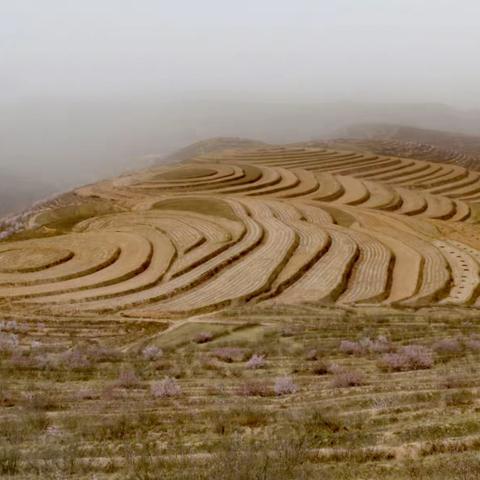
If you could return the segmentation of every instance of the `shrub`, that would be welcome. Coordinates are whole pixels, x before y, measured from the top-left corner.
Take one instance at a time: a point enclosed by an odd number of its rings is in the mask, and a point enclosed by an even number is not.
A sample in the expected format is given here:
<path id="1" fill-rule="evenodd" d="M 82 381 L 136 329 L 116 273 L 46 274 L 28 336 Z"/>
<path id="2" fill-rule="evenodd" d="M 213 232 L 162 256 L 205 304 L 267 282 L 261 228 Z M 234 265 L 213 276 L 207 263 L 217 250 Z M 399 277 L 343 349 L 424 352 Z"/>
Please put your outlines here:
<path id="1" fill-rule="evenodd" d="M 317 437 L 320 432 L 325 431 L 329 433 L 337 433 L 343 430 L 347 430 L 344 418 L 342 418 L 336 410 L 326 410 L 317 406 L 314 406 L 308 410 L 307 415 L 303 422 L 303 425 L 309 437 Z"/>
<path id="2" fill-rule="evenodd" d="M 222 347 L 211 351 L 210 354 L 220 360 L 228 363 L 239 362 L 243 361 L 247 354 L 246 350 L 242 348 L 232 347 Z"/>
<path id="3" fill-rule="evenodd" d="M 81 388 L 81 389 L 75 392 L 74 396 L 75 400 L 79 401 L 90 400 L 96 400 L 100 398 L 100 393 L 90 388 Z"/>
<path id="4" fill-rule="evenodd" d="M 45 353 L 43 354 L 39 354 L 32 357 L 32 368 L 35 368 L 43 370 L 54 370 L 58 369 L 60 365 L 61 359 Z"/>
<path id="5" fill-rule="evenodd" d="M 223 372 L 226 367 L 225 365 L 216 358 L 213 358 L 209 356 L 201 356 L 199 360 L 199 364 L 200 368 L 202 368 L 206 370 L 216 371 L 218 373 Z"/>
<path id="6" fill-rule="evenodd" d="M 125 388 L 134 388 L 139 387 L 140 381 L 134 369 L 130 365 L 130 367 L 125 368 L 120 371 L 118 379 L 116 383 L 118 387 L 119 386 Z"/>
<path id="7" fill-rule="evenodd" d="M 380 362 L 380 367 L 385 370 L 398 371 L 411 369 L 410 368 L 409 360 L 407 356 L 399 353 L 392 353 L 388 354 L 384 354 Z"/>
<path id="8" fill-rule="evenodd" d="M 426 347 L 418 345 L 409 345 L 403 347 L 396 353 L 390 353 L 383 355 L 380 363 L 380 367 L 387 370 L 397 371 L 408 370 L 428 369 L 432 367 L 434 363 L 432 353 Z"/>
<path id="9" fill-rule="evenodd" d="M 312 371 L 315 375 L 324 375 L 330 372 L 330 365 L 327 363 L 323 361 L 319 361 L 313 366 Z"/>
<path id="10" fill-rule="evenodd" d="M 9 331 L 13 331 L 17 330 L 18 325 L 16 320 L 11 320 L 13 321 L 0 321 L 0 331 L 4 331 L 5 332 Z"/>
<path id="11" fill-rule="evenodd" d="M 195 336 L 194 341 L 199 344 L 206 343 L 210 341 L 214 338 L 212 333 L 208 332 L 200 332 Z"/>
<path id="12" fill-rule="evenodd" d="M 122 352 L 112 348 L 104 346 L 98 345 L 91 345 L 86 348 L 85 353 L 90 360 L 94 362 L 114 362 L 118 361 L 122 359 Z"/>
<path id="13" fill-rule="evenodd" d="M 384 353 L 389 352 L 393 350 L 393 346 L 391 342 L 384 336 L 378 336 L 377 339 L 370 343 L 370 351 L 374 353 Z"/>
<path id="14" fill-rule="evenodd" d="M 181 388 L 176 379 L 169 377 L 165 377 L 163 380 L 156 382 L 151 385 L 151 391 L 152 395 L 156 398 L 162 398 L 175 397 L 180 396 L 182 392 Z"/>
<path id="15" fill-rule="evenodd" d="M 419 345 L 408 345 L 401 348 L 400 353 L 407 357 L 411 368 L 416 369 L 422 369 L 431 368 L 434 362 L 432 354 L 430 350 L 423 346 Z"/>
<path id="16" fill-rule="evenodd" d="M 234 431 L 239 427 L 243 427 L 256 428 L 267 425 L 272 418 L 272 414 L 265 408 L 252 405 L 248 400 L 244 402 L 239 402 L 233 407 L 226 409 L 214 409 L 208 413 L 209 420 L 208 423 L 212 427 L 214 432 L 221 435 Z"/>
<path id="17" fill-rule="evenodd" d="M 163 351 L 158 347 L 154 345 L 150 345 L 143 349 L 142 354 L 143 358 L 148 361 L 152 361 L 156 360 L 162 356 L 163 355 Z"/>
<path id="18" fill-rule="evenodd" d="M 66 352 L 61 355 L 59 359 L 61 365 L 65 368 L 72 370 L 83 370 L 92 368 L 92 362 L 88 359 L 86 355 L 78 349 L 74 349 Z"/>
<path id="19" fill-rule="evenodd" d="M 480 339 L 476 336 L 473 335 L 464 341 L 465 345 L 469 350 L 471 350 L 475 352 L 480 352 Z"/>
<path id="20" fill-rule="evenodd" d="M 0 332 L 0 354 L 11 354 L 19 348 L 19 341 L 17 335 L 12 333 L 9 334 Z"/>
<path id="21" fill-rule="evenodd" d="M 53 370 L 58 369 L 61 360 L 45 353 L 28 354 L 28 352 L 16 351 L 10 356 L 10 364 L 17 369 L 22 369 Z M 74 370 L 77 366 L 76 362 L 72 362 Z"/>
<path id="22" fill-rule="evenodd" d="M 332 387 L 339 388 L 351 387 L 355 386 L 359 386 L 364 384 L 364 379 L 362 373 L 354 370 L 342 370 L 335 373 L 332 382 Z"/>
<path id="23" fill-rule="evenodd" d="M 246 364 L 246 368 L 251 369 L 259 369 L 264 367 L 265 365 L 265 357 L 262 355 L 253 354 Z"/>
<path id="24" fill-rule="evenodd" d="M 282 337 L 292 337 L 297 335 L 301 335 L 304 331 L 304 327 L 300 326 L 290 325 L 283 327 L 280 332 Z"/>
<path id="25" fill-rule="evenodd" d="M 238 395 L 243 396 L 259 396 L 263 397 L 272 396 L 272 391 L 266 384 L 259 381 L 250 381 L 244 383 L 240 385 L 237 391 Z"/>
<path id="26" fill-rule="evenodd" d="M 11 366 L 15 367 L 16 370 L 23 369 L 29 369 L 34 368 L 35 364 L 34 358 L 21 351 L 16 351 L 12 353 L 9 361 Z"/>
<path id="27" fill-rule="evenodd" d="M 342 373 L 345 369 L 344 367 L 334 362 L 332 362 L 327 365 L 327 372 L 331 374 L 335 374 Z"/>
<path id="28" fill-rule="evenodd" d="M 274 386 L 274 391 L 277 396 L 292 394 L 296 393 L 297 389 L 297 385 L 293 381 L 291 377 L 286 376 L 284 377 L 280 377 L 276 379 Z"/>
<path id="29" fill-rule="evenodd" d="M 384 353 L 392 351 L 393 347 L 389 340 L 384 336 L 378 336 L 376 340 L 372 340 L 368 337 L 362 337 L 358 342 L 347 340 L 342 340 L 339 347 L 340 351 L 345 354 L 354 355 L 362 355 L 370 353 Z"/>
<path id="30" fill-rule="evenodd" d="M 371 403 L 372 408 L 380 412 L 389 409 L 394 403 L 394 399 L 390 397 L 376 397 L 372 398 Z"/>
<path id="31" fill-rule="evenodd" d="M 342 340 L 339 347 L 340 351 L 345 354 L 355 354 L 359 355 L 359 354 L 363 353 L 363 350 L 359 343 L 352 341 L 346 340 Z"/>
<path id="32" fill-rule="evenodd" d="M 453 338 L 447 338 L 438 341 L 433 345 L 433 349 L 436 353 L 446 355 L 453 355 L 461 353 L 463 348 L 461 343 L 457 339 Z"/>

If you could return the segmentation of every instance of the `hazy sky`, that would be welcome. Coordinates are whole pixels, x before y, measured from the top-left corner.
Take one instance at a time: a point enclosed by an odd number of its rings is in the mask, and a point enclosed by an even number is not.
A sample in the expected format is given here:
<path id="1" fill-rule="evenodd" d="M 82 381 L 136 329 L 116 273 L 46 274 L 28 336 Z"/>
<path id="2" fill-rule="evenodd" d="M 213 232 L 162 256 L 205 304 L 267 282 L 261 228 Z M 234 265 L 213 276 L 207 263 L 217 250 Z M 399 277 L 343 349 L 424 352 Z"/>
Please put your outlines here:
<path id="1" fill-rule="evenodd" d="M 342 100 L 441 102 L 468 108 L 480 106 L 480 64 L 478 57 L 480 42 L 480 2 L 475 0 L 103 0 L 0 0 L 0 101 L 53 96 L 75 98 L 154 94 L 165 98 L 181 96 L 191 98 L 218 96 L 222 98 L 252 98 L 256 100 L 304 101 Z"/>

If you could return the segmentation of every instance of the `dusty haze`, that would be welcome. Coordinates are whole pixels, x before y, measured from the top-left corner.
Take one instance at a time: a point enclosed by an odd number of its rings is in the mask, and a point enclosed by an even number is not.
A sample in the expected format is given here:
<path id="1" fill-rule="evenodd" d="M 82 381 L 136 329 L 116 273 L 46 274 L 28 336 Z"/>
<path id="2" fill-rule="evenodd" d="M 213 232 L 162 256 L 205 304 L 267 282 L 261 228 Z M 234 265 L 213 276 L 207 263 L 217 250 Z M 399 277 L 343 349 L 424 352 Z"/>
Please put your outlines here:
<path id="1" fill-rule="evenodd" d="M 30 192 L 27 200 L 136 166 L 148 164 L 150 154 L 166 154 L 189 143 L 210 136 L 243 136 L 267 141 L 286 142 L 329 136 L 345 125 L 366 122 L 389 122 L 475 134 L 480 133 L 480 66 L 478 60 L 480 3 L 470 0 L 398 0 L 290 1 L 274 0 L 231 2 L 216 0 L 193 1 L 61 0 L 1 2 L 0 7 L 0 170 L 1 177 L 0 212 L 10 209 L 4 192 Z"/>

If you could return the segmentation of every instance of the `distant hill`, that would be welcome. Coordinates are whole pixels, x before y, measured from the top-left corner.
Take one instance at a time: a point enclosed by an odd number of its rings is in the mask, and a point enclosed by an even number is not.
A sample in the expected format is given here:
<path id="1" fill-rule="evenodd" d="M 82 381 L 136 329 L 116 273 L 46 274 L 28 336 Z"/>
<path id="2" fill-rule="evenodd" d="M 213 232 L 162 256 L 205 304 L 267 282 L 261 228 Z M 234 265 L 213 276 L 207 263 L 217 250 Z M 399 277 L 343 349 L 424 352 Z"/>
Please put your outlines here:
<path id="1" fill-rule="evenodd" d="M 360 124 L 341 129 L 337 133 L 341 138 L 335 139 L 335 144 L 341 143 L 346 144 L 350 149 L 353 144 L 359 147 L 363 146 L 365 150 L 387 155 L 396 155 L 411 158 L 417 158 L 434 161 L 446 161 L 474 169 L 480 169 L 480 136 L 469 135 L 453 132 L 418 128 L 410 126 L 383 124 Z"/>
<path id="2" fill-rule="evenodd" d="M 56 192 L 59 189 L 53 184 L 49 184 L 45 182 L 36 180 L 35 178 L 28 178 L 24 175 L 1 171 L 0 174 L 0 216 L 10 213 L 18 212 L 31 206 L 31 204 L 39 200 Z"/>
<path id="3" fill-rule="evenodd" d="M 217 152 L 229 149 L 250 148 L 260 147 L 267 144 L 261 142 L 249 139 L 233 137 L 218 137 L 196 142 L 171 154 L 166 157 L 159 159 L 156 163 L 162 164 L 160 163 L 188 160 L 198 155 Z"/>

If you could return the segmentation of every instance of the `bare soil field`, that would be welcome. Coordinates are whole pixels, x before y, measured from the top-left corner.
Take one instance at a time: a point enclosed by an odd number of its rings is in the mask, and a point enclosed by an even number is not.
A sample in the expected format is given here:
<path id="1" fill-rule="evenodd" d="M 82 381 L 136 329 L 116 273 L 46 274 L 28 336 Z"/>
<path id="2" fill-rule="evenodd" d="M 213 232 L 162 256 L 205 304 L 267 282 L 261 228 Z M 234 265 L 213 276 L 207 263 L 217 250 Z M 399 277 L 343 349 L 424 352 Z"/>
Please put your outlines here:
<path id="1" fill-rule="evenodd" d="M 275 146 L 216 139 L 213 149 L 185 149 L 179 161 L 85 186 L 1 224 L 0 261 L 0 475 L 6 478 L 339 479 L 472 479 L 480 477 L 479 371 L 480 329 L 478 322 L 480 299 L 480 172 L 455 164 L 370 152 L 308 145 Z"/>

